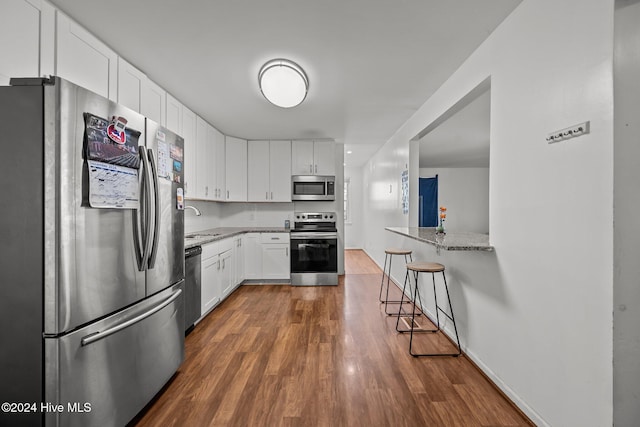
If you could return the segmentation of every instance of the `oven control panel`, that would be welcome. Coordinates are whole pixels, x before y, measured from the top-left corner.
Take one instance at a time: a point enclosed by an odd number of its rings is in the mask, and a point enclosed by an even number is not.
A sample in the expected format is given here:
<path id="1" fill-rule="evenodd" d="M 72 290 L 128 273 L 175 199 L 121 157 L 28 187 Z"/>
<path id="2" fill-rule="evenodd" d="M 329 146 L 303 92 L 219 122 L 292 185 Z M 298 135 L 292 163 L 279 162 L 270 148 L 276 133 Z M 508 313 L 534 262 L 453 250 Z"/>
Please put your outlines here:
<path id="1" fill-rule="evenodd" d="M 302 221 L 307 222 L 336 222 L 335 218 L 336 216 L 335 212 L 325 212 L 317 213 L 319 212 L 311 213 L 295 212 L 295 221 L 300 222 Z"/>

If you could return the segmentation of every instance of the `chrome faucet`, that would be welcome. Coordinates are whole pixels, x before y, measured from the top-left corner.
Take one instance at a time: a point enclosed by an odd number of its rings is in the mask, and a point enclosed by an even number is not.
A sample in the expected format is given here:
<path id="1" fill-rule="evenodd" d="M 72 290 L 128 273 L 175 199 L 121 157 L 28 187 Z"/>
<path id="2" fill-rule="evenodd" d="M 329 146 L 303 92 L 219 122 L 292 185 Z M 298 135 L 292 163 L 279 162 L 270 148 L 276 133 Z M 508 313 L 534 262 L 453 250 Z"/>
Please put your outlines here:
<path id="1" fill-rule="evenodd" d="M 196 216 L 201 216 L 201 211 L 195 207 L 193 206 L 187 205 L 186 204 L 185 209 L 192 209 L 195 213 Z"/>

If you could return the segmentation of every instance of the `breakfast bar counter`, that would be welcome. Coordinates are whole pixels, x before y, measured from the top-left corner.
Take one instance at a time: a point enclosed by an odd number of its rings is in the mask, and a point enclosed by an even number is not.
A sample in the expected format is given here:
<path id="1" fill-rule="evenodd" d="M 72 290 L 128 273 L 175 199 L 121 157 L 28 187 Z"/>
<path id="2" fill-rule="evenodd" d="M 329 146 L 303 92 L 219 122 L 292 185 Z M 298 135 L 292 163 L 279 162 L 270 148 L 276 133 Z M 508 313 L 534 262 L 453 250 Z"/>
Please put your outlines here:
<path id="1" fill-rule="evenodd" d="M 446 234 L 436 233 L 435 227 L 386 227 L 385 230 L 423 242 L 433 245 L 438 249 L 450 251 L 494 251 L 494 247 L 489 244 L 489 235 L 471 232 L 447 231 Z"/>

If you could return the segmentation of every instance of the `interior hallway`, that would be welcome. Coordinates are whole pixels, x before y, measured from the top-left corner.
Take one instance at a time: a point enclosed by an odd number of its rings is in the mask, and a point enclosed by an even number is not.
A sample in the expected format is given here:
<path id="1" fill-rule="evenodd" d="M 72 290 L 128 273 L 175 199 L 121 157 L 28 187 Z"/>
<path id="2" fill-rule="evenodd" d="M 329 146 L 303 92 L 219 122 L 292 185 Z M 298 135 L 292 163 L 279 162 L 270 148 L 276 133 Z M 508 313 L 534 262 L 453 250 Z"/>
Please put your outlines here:
<path id="1" fill-rule="evenodd" d="M 520 426 L 531 425 L 483 376 L 466 358 L 413 358 L 408 353 L 408 336 L 395 332 L 395 319 L 384 314 L 384 306 L 378 302 L 381 271 L 363 251 L 347 250 L 345 257 L 345 274 L 337 287 L 296 287 L 276 285 L 242 286 L 202 321 L 186 339 L 186 360 L 162 393 L 132 425 L 143 426 L 482 426 Z M 429 335 L 421 335 L 414 340 L 421 345 L 448 346 L 446 340 L 431 342 Z"/>

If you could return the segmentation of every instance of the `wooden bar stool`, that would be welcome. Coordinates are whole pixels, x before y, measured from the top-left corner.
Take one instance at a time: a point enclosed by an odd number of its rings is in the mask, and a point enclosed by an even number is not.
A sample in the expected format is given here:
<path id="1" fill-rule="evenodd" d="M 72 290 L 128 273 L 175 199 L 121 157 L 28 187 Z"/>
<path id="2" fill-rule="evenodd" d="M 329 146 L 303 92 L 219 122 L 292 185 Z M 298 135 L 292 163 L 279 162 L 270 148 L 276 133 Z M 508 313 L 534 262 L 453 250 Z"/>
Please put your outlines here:
<path id="1" fill-rule="evenodd" d="M 385 258 L 379 296 L 379 301 L 385 304 L 385 313 L 390 316 L 399 316 L 394 312 L 388 312 L 388 304 L 400 304 L 400 312 L 402 308 L 402 304 L 411 302 L 410 300 L 404 301 L 404 297 L 401 301 L 395 300 L 389 300 L 389 290 L 391 271 L 391 264 L 393 255 L 403 255 L 405 259 L 405 263 L 412 262 L 412 251 L 407 249 L 387 248 L 385 251 Z M 382 298 L 385 274 L 387 275 L 386 292 L 385 300 Z M 409 277 L 408 270 L 406 271 L 403 289 L 403 295 L 405 291 L 407 282 Z M 387 262 L 388 264 L 388 273 L 386 272 L 387 268 Z"/>
<path id="2" fill-rule="evenodd" d="M 439 263 L 427 262 L 413 262 L 407 264 L 407 273 L 413 271 L 415 287 L 414 292 L 415 298 L 419 298 L 419 273 L 431 273 L 432 277 L 436 316 L 436 329 L 425 329 L 420 326 L 416 327 L 415 316 L 415 304 L 408 329 L 399 329 L 400 315 L 400 309 L 396 325 L 396 331 L 403 333 L 410 332 L 409 352 L 413 357 L 424 356 L 451 356 L 458 357 L 461 353 L 460 343 L 454 314 L 452 306 L 445 274 L 445 266 Z M 417 354 L 412 352 L 412 342 L 414 332 L 431 332 L 436 333 L 440 331 L 439 312 L 441 312 L 453 322 L 457 345 L 457 353 L 425 353 Z M 435 273 L 441 272 L 443 279 L 448 301 L 449 308 L 451 316 L 438 305 L 435 281 Z M 402 301 L 399 306 L 402 307 Z"/>

